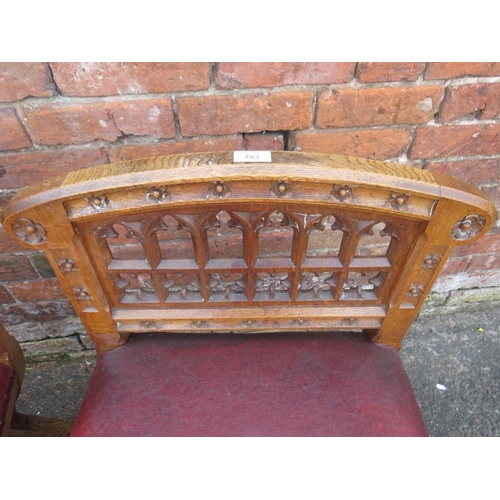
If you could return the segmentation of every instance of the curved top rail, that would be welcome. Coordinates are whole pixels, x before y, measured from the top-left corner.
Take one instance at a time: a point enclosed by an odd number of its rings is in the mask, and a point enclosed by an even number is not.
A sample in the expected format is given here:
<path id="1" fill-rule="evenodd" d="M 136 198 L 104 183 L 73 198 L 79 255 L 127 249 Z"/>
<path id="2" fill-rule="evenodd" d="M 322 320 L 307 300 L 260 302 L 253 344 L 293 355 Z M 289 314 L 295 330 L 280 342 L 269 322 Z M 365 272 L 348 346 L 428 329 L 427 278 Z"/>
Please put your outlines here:
<path id="1" fill-rule="evenodd" d="M 460 180 L 416 168 L 385 162 L 346 156 L 296 152 L 272 152 L 272 163 L 234 163 L 232 152 L 181 154 L 120 162 L 74 171 L 25 188 L 12 199 L 3 212 L 2 217 L 6 230 L 10 232 L 12 220 L 21 218 L 36 218 L 36 214 L 55 203 L 65 202 L 69 218 L 77 219 L 115 210 L 119 213 L 134 208 L 139 210 L 159 201 L 173 205 L 186 202 L 211 203 L 224 199 L 225 203 L 282 200 L 350 205 L 354 208 L 369 208 L 378 212 L 397 212 L 401 216 L 429 219 L 438 200 L 446 199 L 451 203 L 448 210 L 481 216 L 483 230 L 491 225 L 495 211 L 493 203 L 477 188 Z M 115 193 L 121 193 L 120 199 L 113 199 Z M 458 244 L 465 239 L 459 237 Z"/>

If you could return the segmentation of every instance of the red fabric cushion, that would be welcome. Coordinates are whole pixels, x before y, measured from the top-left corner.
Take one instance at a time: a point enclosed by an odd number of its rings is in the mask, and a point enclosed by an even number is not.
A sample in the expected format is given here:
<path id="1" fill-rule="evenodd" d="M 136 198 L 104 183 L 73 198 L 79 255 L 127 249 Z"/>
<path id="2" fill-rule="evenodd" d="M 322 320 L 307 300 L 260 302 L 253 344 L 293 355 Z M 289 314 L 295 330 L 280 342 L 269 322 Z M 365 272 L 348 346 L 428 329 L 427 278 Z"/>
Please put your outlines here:
<path id="1" fill-rule="evenodd" d="M 6 416 L 10 400 L 11 400 L 14 375 L 14 373 L 12 369 L 4 364 L 0 364 L 0 435 L 5 425 Z"/>
<path id="2" fill-rule="evenodd" d="M 426 436 L 427 432 L 410 384 L 397 353 L 393 348 L 372 343 L 364 336 L 353 334 L 280 334 L 230 335 L 145 334 L 131 336 L 128 344 L 100 355 L 72 432 L 72 436 Z"/>

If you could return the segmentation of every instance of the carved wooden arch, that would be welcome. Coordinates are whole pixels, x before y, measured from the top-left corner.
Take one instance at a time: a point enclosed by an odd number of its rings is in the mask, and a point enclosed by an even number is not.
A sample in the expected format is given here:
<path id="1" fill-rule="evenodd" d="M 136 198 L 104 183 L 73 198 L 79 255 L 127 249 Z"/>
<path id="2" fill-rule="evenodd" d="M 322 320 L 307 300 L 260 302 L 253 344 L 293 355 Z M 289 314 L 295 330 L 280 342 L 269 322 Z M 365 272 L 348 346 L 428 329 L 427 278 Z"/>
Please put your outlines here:
<path id="1" fill-rule="evenodd" d="M 272 152 L 272 164 L 233 164 L 231 152 L 164 156 L 82 169 L 25 189 L 12 199 L 1 216 L 7 232 L 26 246 L 44 250 L 99 351 L 112 348 L 125 341 L 130 332 L 159 331 L 239 332 L 362 329 L 368 331 L 374 340 L 398 347 L 454 246 L 472 241 L 484 233 L 493 221 L 494 206 L 479 190 L 455 179 L 411 167 L 351 157 L 288 152 Z M 227 268 L 209 265 L 204 233 L 198 223 L 221 211 L 237 214 L 248 235 L 247 258 Z M 257 223 L 247 224 L 245 217 L 279 211 L 297 223 L 292 261 L 255 262 Z M 103 258 L 94 230 L 113 223 L 141 221 L 147 262 L 110 262 Z M 319 219 L 329 214 L 341 222 L 343 236 L 338 259 L 312 261 L 303 258 L 307 247 L 307 225 L 301 224 L 300 213 Z M 182 222 L 193 237 L 195 248 L 194 262 L 164 260 L 151 239 L 155 222 L 168 214 Z M 390 257 L 355 257 L 357 220 L 368 226 L 382 220 L 399 239 Z M 143 301 L 118 286 L 120 273 L 136 285 L 139 293 L 156 299 Z M 355 289 L 360 293 L 354 298 L 345 291 Z"/>

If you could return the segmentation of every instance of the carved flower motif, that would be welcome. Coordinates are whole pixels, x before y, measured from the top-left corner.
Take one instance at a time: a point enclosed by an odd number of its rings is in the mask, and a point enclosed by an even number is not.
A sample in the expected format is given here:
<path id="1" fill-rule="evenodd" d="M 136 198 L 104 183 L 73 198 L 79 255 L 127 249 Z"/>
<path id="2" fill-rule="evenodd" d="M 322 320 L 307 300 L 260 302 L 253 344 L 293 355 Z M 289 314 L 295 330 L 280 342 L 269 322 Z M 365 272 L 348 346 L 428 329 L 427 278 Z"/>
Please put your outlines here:
<path id="1" fill-rule="evenodd" d="M 423 295 L 424 291 L 424 286 L 419 284 L 412 284 L 407 294 L 408 296 L 415 297 L 419 297 Z"/>
<path id="2" fill-rule="evenodd" d="M 442 258 L 438 255 L 427 255 L 422 264 L 423 267 L 428 268 L 436 268 L 439 264 Z"/>
<path id="3" fill-rule="evenodd" d="M 87 200 L 93 208 L 100 211 L 106 209 L 106 208 L 109 203 L 109 201 L 106 195 L 91 195 Z"/>
<path id="4" fill-rule="evenodd" d="M 207 198 L 211 196 L 217 198 L 222 198 L 226 196 L 230 193 L 231 189 L 229 185 L 228 184 L 221 181 L 216 181 L 209 186 L 208 191 Z"/>
<path id="5" fill-rule="evenodd" d="M 165 200 L 168 196 L 168 192 L 166 188 L 154 186 L 154 187 L 149 188 L 149 189 L 146 196 L 147 200 L 155 203 L 159 203 Z"/>
<path id="6" fill-rule="evenodd" d="M 32 220 L 28 219 L 20 219 L 13 222 L 11 227 L 14 234 L 21 240 L 27 243 L 35 245 L 45 242 L 47 238 L 47 234 L 45 228 L 40 224 Z"/>
<path id="7" fill-rule="evenodd" d="M 456 240 L 467 240 L 472 238 L 481 232 L 484 227 L 486 222 L 484 217 L 479 215 L 470 215 L 456 222 L 451 231 L 452 237 Z"/>
<path id="8" fill-rule="evenodd" d="M 397 210 L 402 210 L 407 208 L 409 197 L 407 194 L 401 193 L 391 193 L 389 200 L 388 200 L 393 208 Z"/>
<path id="9" fill-rule="evenodd" d="M 275 184 L 271 189 L 271 193 L 275 196 L 280 198 L 290 196 L 292 193 L 292 189 L 290 185 L 286 182 L 284 181 L 280 181 Z"/>
<path id="10" fill-rule="evenodd" d="M 340 201 L 345 201 L 351 198 L 352 194 L 352 189 L 350 186 L 344 185 L 342 186 L 334 186 L 331 192 L 331 195 L 335 198 Z"/>
<path id="11" fill-rule="evenodd" d="M 332 277 L 333 273 L 324 272 L 319 274 L 313 273 L 302 273 L 302 279 L 300 285 L 301 291 L 307 291 L 314 290 L 314 295 L 318 295 L 319 291 L 324 290 L 330 290 L 331 287 L 336 285 Z"/>
<path id="12" fill-rule="evenodd" d="M 268 273 L 258 274 L 257 278 L 256 291 L 259 292 L 266 292 L 270 298 L 274 298 L 276 291 L 287 291 L 290 286 L 287 273 L 278 274 Z"/>

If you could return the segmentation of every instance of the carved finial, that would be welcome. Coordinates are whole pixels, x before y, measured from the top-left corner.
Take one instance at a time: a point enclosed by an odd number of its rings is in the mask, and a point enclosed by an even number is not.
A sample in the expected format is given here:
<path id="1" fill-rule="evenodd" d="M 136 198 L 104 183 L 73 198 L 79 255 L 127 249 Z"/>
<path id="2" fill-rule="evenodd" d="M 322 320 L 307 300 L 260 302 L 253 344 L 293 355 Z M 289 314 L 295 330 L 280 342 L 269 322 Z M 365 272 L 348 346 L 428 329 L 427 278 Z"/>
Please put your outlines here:
<path id="1" fill-rule="evenodd" d="M 334 186 L 331 192 L 331 195 L 335 198 L 340 201 L 346 201 L 351 198 L 352 194 L 352 189 L 350 186 L 344 185 L 342 186 Z"/>
<path id="2" fill-rule="evenodd" d="M 32 245 L 36 245 L 44 243 L 47 239 L 47 234 L 45 228 L 40 224 L 32 220 L 28 219 L 18 219 L 12 223 L 11 227 L 14 234 L 21 240 Z"/>
<path id="3" fill-rule="evenodd" d="M 208 191 L 207 198 L 211 196 L 214 197 L 218 198 L 222 198 L 226 196 L 230 193 L 231 190 L 229 185 L 228 184 L 221 181 L 216 181 L 209 186 Z"/>
<path id="4" fill-rule="evenodd" d="M 470 215 L 456 222 L 452 228 L 451 233 L 452 237 L 456 240 L 467 240 L 472 238 L 481 232 L 485 226 L 486 222 L 484 217 L 479 215 Z"/>
<path id="5" fill-rule="evenodd" d="M 146 196 L 147 200 L 155 203 L 159 203 L 165 200 L 168 196 L 168 192 L 166 188 L 158 187 L 155 186 L 150 188 L 149 189 Z"/>
<path id="6" fill-rule="evenodd" d="M 291 187 L 288 183 L 284 181 L 279 181 L 281 182 L 277 182 L 271 189 L 271 192 L 274 196 L 279 197 L 285 197 L 291 195 L 292 191 Z"/>
<path id="7" fill-rule="evenodd" d="M 393 209 L 400 210 L 406 209 L 408 203 L 409 197 L 407 194 L 401 193 L 392 193 L 388 201 L 389 201 Z"/>

